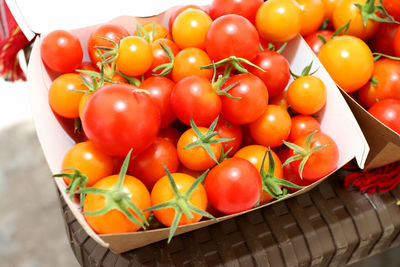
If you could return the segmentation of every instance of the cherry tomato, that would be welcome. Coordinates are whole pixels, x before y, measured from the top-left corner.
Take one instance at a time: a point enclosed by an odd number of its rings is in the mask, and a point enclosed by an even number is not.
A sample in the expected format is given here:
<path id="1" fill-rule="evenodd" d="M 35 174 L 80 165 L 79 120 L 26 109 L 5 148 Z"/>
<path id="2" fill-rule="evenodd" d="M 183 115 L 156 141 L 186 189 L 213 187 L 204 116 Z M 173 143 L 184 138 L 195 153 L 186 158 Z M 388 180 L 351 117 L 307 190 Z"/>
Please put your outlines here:
<path id="1" fill-rule="evenodd" d="M 279 106 L 284 109 L 288 111 L 289 105 L 287 101 L 287 91 L 282 91 L 281 93 L 275 96 L 270 98 L 270 105 L 275 105 Z"/>
<path id="2" fill-rule="evenodd" d="M 398 21 L 400 20 L 400 1 L 398 0 L 382 0 L 382 2 L 387 12 L 392 16 Z"/>
<path id="3" fill-rule="evenodd" d="M 393 48 L 396 56 L 399 57 L 400 57 L 400 26 L 396 29 L 395 35 L 393 39 Z"/>
<path id="4" fill-rule="evenodd" d="M 234 97 L 240 97 L 240 99 L 233 99 L 225 95 L 221 96 L 222 104 L 222 110 L 221 114 L 229 121 L 236 124 L 247 124 L 254 121 L 263 114 L 266 109 L 268 102 L 268 92 L 264 83 L 258 77 L 251 74 L 241 74 L 230 77 L 224 84 L 223 89 L 236 83 L 239 83 L 227 92 Z"/>
<path id="5" fill-rule="evenodd" d="M 378 101 L 391 98 L 400 99 L 400 62 L 395 60 L 386 58 L 382 58 L 375 62 L 374 71 L 372 76 L 374 80 L 369 82 L 358 91 L 359 102 L 367 107 L 371 107 L 373 105 Z"/>
<path id="6" fill-rule="evenodd" d="M 224 15 L 224 16 L 217 18 L 211 25 L 207 33 L 206 40 L 206 50 L 211 59 L 218 61 L 231 56 L 234 56 L 250 60 L 254 58 L 259 50 L 259 37 L 256 28 L 244 17 L 237 15 Z"/>
<path id="7" fill-rule="evenodd" d="M 204 49 L 205 47 L 206 34 L 212 22 L 212 20 L 207 13 L 201 10 L 195 9 L 186 9 L 176 17 L 172 27 L 172 34 L 174 42 L 182 49 L 184 48 L 193 47 Z"/>
<path id="8" fill-rule="evenodd" d="M 175 10 L 171 15 L 169 19 L 169 29 L 172 29 L 174 21 L 175 21 L 176 17 L 184 11 L 188 9 L 197 9 L 205 12 L 206 14 L 207 12 L 207 11 L 201 7 L 197 5 L 185 5 Z"/>
<path id="9" fill-rule="evenodd" d="M 257 11 L 263 2 L 263 0 L 213 0 L 209 8 L 209 13 L 212 19 L 214 20 L 224 15 L 233 14 L 239 15 L 244 17 L 250 21 L 254 24 Z"/>
<path id="10" fill-rule="evenodd" d="M 171 126 L 165 128 L 160 130 L 158 136 L 159 137 L 170 142 L 175 146 L 177 145 L 179 139 L 181 134 L 180 133 L 177 129 Z"/>
<path id="11" fill-rule="evenodd" d="M 128 219 L 124 214 L 117 210 L 112 210 L 101 215 L 95 216 L 89 215 L 85 215 L 85 219 L 92 229 L 98 234 L 107 234 L 120 233 L 135 232 L 141 228 L 141 227 Z M 131 194 L 130 200 L 141 210 L 143 210 L 150 207 L 151 201 L 149 192 L 143 183 L 133 176 L 126 175 L 123 184 L 123 192 Z M 87 194 L 84 201 L 83 210 L 85 212 L 97 211 L 103 208 L 106 204 L 103 196 L 96 194 Z M 93 187 L 106 190 L 111 190 L 115 188 L 119 175 L 113 175 L 105 178 L 96 183 Z M 148 218 L 150 212 L 143 212 L 144 218 Z M 141 221 L 136 214 L 132 212 L 137 218 L 137 219 Z"/>
<path id="12" fill-rule="evenodd" d="M 101 179 L 111 175 L 113 170 L 113 159 L 109 156 L 100 151 L 91 141 L 87 141 L 76 144 L 68 150 L 63 159 L 62 165 L 62 169 L 76 168 L 86 175 L 89 179 L 87 186 L 91 186 L 98 182 Z M 66 178 L 64 180 L 68 185 L 70 179 Z"/>
<path id="13" fill-rule="evenodd" d="M 353 92 L 359 89 L 369 81 L 373 71 L 374 62 L 372 53 L 368 46 L 359 38 L 351 36 L 338 36 L 327 42 L 321 49 L 318 55 L 318 57 L 333 79 L 343 90 L 349 93 Z"/>
<path id="14" fill-rule="evenodd" d="M 96 67 L 99 62 L 101 62 L 101 58 L 98 54 L 98 49 L 95 47 L 108 47 L 112 48 L 113 44 L 109 41 L 102 39 L 105 38 L 116 43 L 120 40 L 128 36 L 129 36 L 129 32 L 125 28 L 120 25 L 111 23 L 107 23 L 99 26 L 91 33 L 88 40 L 87 47 L 91 61 Z M 104 54 L 104 51 L 100 50 L 101 53 Z"/>
<path id="15" fill-rule="evenodd" d="M 387 99 L 379 102 L 373 105 L 369 110 L 370 114 L 397 133 L 400 134 L 400 100 L 394 99 Z"/>
<path id="16" fill-rule="evenodd" d="M 200 69 L 200 67 L 212 64 L 212 62 L 207 53 L 202 50 L 198 48 L 187 48 L 182 50 L 176 55 L 172 72 L 172 79 L 176 82 L 186 77 L 194 75 L 202 77 L 211 80 L 213 74 L 213 70 L 209 69 Z"/>
<path id="17" fill-rule="evenodd" d="M 335 32 L 333 32 L 329 30 L 320 30 L 322 31 L 317 31 L 312 33 L 305 37 L 305 40 L 308 44 L 315 54 L 318 54 L 321 48 L 324 44 L 320 37 L 318 36 L 321 35 L 327 41 L 329 41 L 332 37 L 334 33 Z"/>
<path id="18" fill-rule="evenodd" d="M 187 125 L 190 125 L 190 121 L 192 117 L 196 125 L 206 127 L 210 125 L 221 112 L 221 100 L 214 90 L 211 82 L 204 78 L 196 76 L 189 76 L 179 81 L 173 89 L 171 96 L 171 106 L 178 119 Z"/>
<path id="19" fill-rule="evenodd" d="M 79 118 L 79 106 L 81 99 L 84 94 L 83 90 L 84 91 L 88 89 L 83 83 L 82 79 L 78 74 L 72 73 L 69 73 L 58 76 L 52 83 L 49 89 L 49 103 L 54 112 L 65 118 Z"/>
<path id="20" fill-rule="evenodd" d="M 160 178 L 154 186 L 151 192 L 151 202 L 153 206 L 172 200 L 174 198 L 174 194 L 171 186 L 167 176 Z M 189 202 L 194 206 L 201 210 L 205 211 L 207 207 L 207 195 L 203 185 L 199 184 L 194 191 L 190 197 Z M 172 176 L 175 182 L 180 193 L 185 193 L 191 186 L 195 182 L 195 178 L 189 175 L 181 173 L 171 173 Z M 171 226 L 175 216 L 175 211 L 171 208 L 163 208 L 165 209 L 155 210 L 153 212 L 155 216 L 163 225 L 167 226 Z M 192 212 L 193 218 L 189 219 L 184 213 L 179 221 L 178 225 L 184 225 L 189 224 L 200 221 L 202 217 L 201 215 L 194 212 Z"/>
<path id="21" fill-rule="evenodd" d="M 125 157 L 130 149 L 133 149 L 132 155 L 137 155 L 146 149 L 154 140 L 158 133 L 160 125 L 160 113 L 158 108 L 147 94 L 135 91 L 136 87 L 130 85 L 120 84 L 112 84 L 103 86 L 101 90 L 96 90 L 88 100 L 84 108 L 82 115 L 82 126 L 89 139 L 93 141 L 99 148 L 109 155 L 117 157 Z"/>
<path id="22" fill-rule="evenodd" d="M 123 73 L 130 76 L 138 76 L 144 74 L 151 67 L 153 58 L 152 50 L 150 44 L 144 39 L 140 37 L 134 36 L 129 36 L 124 38 L 120 42 L 118 52 L 118 56 L 115 62 L 118 69 Z M 136 64 L 132 64 L 133 61 Z"/>
<path id="23" fill-rule="evenodd" d="M 161 24 L 156 22 L 150 22 L 142 25 L 142 27 L 150 36 L 150 41 L 153 42 L 156 40 L 161 39 L 171 39 L 171 37 L 167 28 Z M 143 38 L 145 35 L 143 31 L 141 30 L 139 30 L 140 33 Z M 138 34 L 136 31 L 135 35 L 137 36 Z"/>
<path id="24" fill-rule="evenodd" d="M 308 115 L 314 114 L 323 108 L 326 102 L 327 93 L 326 92 L 326 88 L 324 84 L 318 77 L 312 76 L 302 76 L 293 81 L 289 86 L 287 92 L 287 99 L 289 104 L 293 110 L 301 114 Z"/>
<path id="25" fill-rule="evenodd" d="M 284 109 L 279 106 L 272 105 L 268 105 L 266 111 L 256 120 L 249 125 L 250 134 L 255 141 L 259 144 L 272 147 L 277 147 L 283 144 L 283 140 L 287 140 L 290 133 L 291 125 L 291 119 L 289 113 Z"/>
<path id="26" fill-rule="evenodd" d="M 337 5 L 340 0 L 322 0 L 322 1 L 324 4 L 324 14 L 325 12 L 324 18 L 330 20 L 331 22 L 332 18 L 333 12 Z"/>
<path id="27" fill-rule="evenodd" d="M 172 108 L 170 100 L 171 98 L 171 94 L 175 85 L 175 83 L 168 79 L 164 77 L 156 76 L 152 76 L 144 81 L 139 87 L 139 88 L 147 90 L 151 94 L 149 95 L 152 100 L 158 107 L 160 111 L 161 121 L 160 128 L 164 128 L 170 125 L 176 118 Z"/>
<path id="28" fill-rule="evenodd" d="M 308 135 L 310 134 L 316 130 L 320 131 L 320 124 L 314 117 L 306 115 L 297 115 L 292 117 L 292 124 L 289 137 L 288 136 L 288 141 L 292 142 L 298 138 L 303 135 Z"/>
<path id="29" fill-rule="evenodd" d="M 174 56 L 176 56 L 180 50 L 174 42 L 168 39 L 158 39 L 151 43 L 153 58 L 152 64 L 148 72 L 147 76 L 153 75 L 153 69 L 163 64 L 171 62 L 167 55 L 163 49 L 161 45 L 166 45 L 170 50 Z M 162 70 L 161 69 L 155 72 L 154 73 L 155 74 L 160 74 Z"/>
<path id="30" fill-rule="evenodd" d="M 302 11 L 302 17 L 301 19 L 302 23 L 300 33 L 302 36 L 306 36 L 312 33 L 313 32 L 318 30 L 322 23 L 325 15 L 324 4 L 322 0 L 297 0 L 295 1 L 299 4 Z"/>
<path id="31" fill-rule="evenodd" d="M 62 30 L 55 30 L 46 35 L 43 39 L 40 46 L 40 51 L 42 60 L 46 66 L 53 70 L 57 72 L 63 73 L 67 73 L 72 72 L 82 63 L 83 55 L 83 51 L 79 39 L 74 35 L 68 31 Z"/>
<path id="32" fill-rule="evenodd" d="M 261 37 L 267 40 L 274 42 L 285 42 L 290 40 L 294 38 L 300 32 L 302 23 L 302 12 L 300 6 L 293 0 L 270 0 L 263 3 L 259 9 L 256 16 L 256 26 L 259 33 Z"/>
<path id="33" fill-rule="evenodd" d="M 76 68 L 75 72 L 76 73 L 82 76 L 89 82 L 91 82 L 91 76 L 88 74 L 77 72 L 76 70 L 85 70 L 98 72 L 98 68 L 90 62 L 82 62 L 82 64 Z"/>
<path id="34" fill-rule="evenodd" d="M 259 67 L 265 71 L 262 71 L 259 69 L 252 66 L 249 66 L 248 70 L 253 74 L 260 78 L 265 84 L 267 88 L 270 97 L 276 96 L 284 90 L 289 82 L 290 76 L 290 66 L 288 60 L 284 56 L 274 51 L 263 50 L 265 51 L 258 52 L 255 58 L 252 62 Z"/>
<path id="35" fill-rule="evenodd" d="M 208 199 L 212 205 L 214 207 L 219 211 L 226 214 L 233 214 L 248 210 L 254 207 L 260 198 L 262 187 L 260 175 L 255 166 L 247 160 L 235 157 L 226 160 L 213 168 L 207 175 L 205 181 L 205 187 Z"/>
<path id="36" fill-rule="evenodd" d="M 231 123 L 222 117 L 219 117 L 217 125 L 215 129 L 218 133 L 218 135 L 222 138 L 229 138 L 227 139 L 233 138 L 234 140 L 226 142 L 223 143 L 224 152 L 226 153 L 228 150 L 232 148 L 232 150 L 226 155 L 228 156 L 232 156 L 239 148 L 242 142 L 242 128 L 239 126 Z"/>
<path id="37" fill-rule="evenodd" d="M 388 55 L 395 55 L 393 41 L 394 43 L 394 39 L 398 25 L 399 24 L 391 23 L 380 23 L 380 24 L 377 31 L 368 41 L 373 52 L 377 52 L 382 53 Z"/>
<path id="38" fill-rule="evenodd" d="M 171 143 L 161 138 L 156 138 L 154 142 L 143 152 L 136 156 L 131 158 L 130 163 L 128 168 L 128 172 L 134 176 L 139 178 L 146 186 L 150 190 L 157 181 L 159 179 L 166 175 L 163 166 L 164 164 L 170 172 L 176 172 L 179 166 L 179 161 L 177 153 L 175 146 Z"/>

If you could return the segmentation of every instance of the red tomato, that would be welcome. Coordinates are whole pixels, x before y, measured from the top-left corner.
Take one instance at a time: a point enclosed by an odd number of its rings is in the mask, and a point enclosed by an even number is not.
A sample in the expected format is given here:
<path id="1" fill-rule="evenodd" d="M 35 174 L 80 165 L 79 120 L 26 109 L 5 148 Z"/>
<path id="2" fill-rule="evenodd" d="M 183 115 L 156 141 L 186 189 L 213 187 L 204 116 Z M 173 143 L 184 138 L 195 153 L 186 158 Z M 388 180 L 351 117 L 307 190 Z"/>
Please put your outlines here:
<path id="1" fill-rule="evenodd" d="M 373 105 L 369 110 L 370 113 L 377 119 L 397 133 L 400 134 L 400 100 L 392 99 L 387 99 L 379 102 Z"/>
<path id="2" fill-rule="evenodd" d="M 174 12 L 171 15 L 169 19 L 169 29 L 172 29 L 173 23 L 178 15 L 180 14 L 187 9 L 197 9 L 203 11 L 207 13 L 208 12 L 201 7 L 197 5 L 187 5 L 179 8 Z"/>
<path id="3" fill-rule="evenodd" d="M 399 57 L 400 57 L 400 26 L 396 29 L 395 35 L 393 39 L 393 43 L 392 45 L 396 56 Z"/>
<path id="4" fill-rule="evenodd" d="M 107 23 L 99 26 L 93 31 L 89 37 L 87 45 L 88 52 L 92 63 L 97 66 L 98 63 L 102 61 L 97 51 L 99 50 L 95 47 L 108 47 L 112 48 L 114 44 L 101 38 L 105 38 L 111 41 L 117 42 L 130 34 L 125 28 L 120 25 L 115 24 L 111 23 Z M 105 52 L 100 50 L 103 55 Z"/>
<path id="5" fill-rule="evenodd" d="M 335 32 L 333 32 L 329 30 L 320 30 L 322 31 L 317 31 L 312 33 L 305 37 L 305 40 L 313 51 L 317 55 L 324 44 L 320 37 L 317 35 L 320 35 L 325 38 L 326 41 L 329 41 L 334 33 Z"/>
<path id="6" fill-rule="evenodd" d="M 133 150 L 132 155 L 137 155 L 146 149 L 154 140 L 158 133 L 160 125 L 160 113 L 158 108 L 147 94 L 135 91 L 136 87 L 130 85 L 120 84 L 112 84 L 104 86 L 101 90 L 96 90 L 88 100 L 84 108 L 82 116 L 82 125 L 85 132 L 88 137 L 92 141 L 107 154 L 118 157 L 125 157 L 131 148 Z"/>
<path id="7" fill-rule="evenodd" d="M 298 138 L 303 135 L 308 135 L 315 131 L 316 130 L 320 131 L 320 124 L 314 117 L 306 115 L 297 115 L 292 117 L 292 124 L 289 137 L 288 136 L 288 141 L 292 142 Z"/>
<path id="8" fill-rule="evenodd" d="M 221 100 L 214 90 L 211 82 L 204 78 L 196 76 L 189 76 L 176 83 L 171 95 L 171 106 L 178 119 L 189 126 L 191 117 L 197 125 L 207 127 L 217 118 L 221 111 Z"/>
<path id="9" fill-rule="evenodd" d="M 150 94 L 149 96 L 155 104 L 159 107 L 161 119 L 161 123 L 160 128 L 164 128 L 170 125 L 176 118 L 174 113 L 170 102 L 172 90 L 173 90 L 175 83 L 165 77 L 153 76 L 144 81 L 139 87 L 139 88 L 148 90 Z"/>
<path id="10" fill-rule="evenodd" d="M 244 17 L 250 21 L 254 24 L 256 14 L 258 9 L 264 1 L 262 0 L 213 0 L 209 8 L 209 13 L 212 19 L 214 20 L 224 15 L 232 14 L 236 14 Z"/>
<path id="11" fill-rule="evenodd" d="M 382 0 L 382 2 L 384 6 L 388 13 L 392 16 L 398 21 L 400 20 L 400 0 Z"/>
<path id="12" fill-rule="evenodd" d="M 82 62 L 83 56 L 83 51 L 79 40 L 76 36 L 71 33 L 67 31 L 61 30 L 56 30 L 46 35 L 43 39 L 41 43 L 40 49 L 41 57 L 45 65 L 56 72 L 65 73 L 73 72 Z"/>
<path id="13" fill-rule="evenodd" d="M 235 97 L 240 97 L 240 99 L 233 99 L 225 95 L 221 96 L 222 104 L 222 110 L 221 114 L 229 121 L 236 124 L 247 124 L 255 120 L 265 112 L 268 102 L 268 92 L 264 83 L 258 77 L 251 74 L 240 74 L 230 77 L 224 84 L 223 89 L 238 82 L 239 83 L 227 92 Z"/>
<path id="14" fill-rule="evenodd" d="M 256 55 L 259 50 L 259 37 L 256 28 L 246 19 L 238 15 L 225 15 L 215 20 L 211 25 L 208 31 L 206 39 L 206 51 L 212 60 L 217 61 L 233 56 L 243 58 L 251 61 Z"/>
<path id="15" fill-rule="evenodd" d="M 153 69 L 163 64 L 171 62 L 170 61 L 170 60 L 165 52 L 162 47 L 161 44 L 166 45 L 171 51 L 174 56 L 175 56 L 179 53 L 179 49 L 176 44 L 172 41 L 168 39 L 156 39 L 151 45 L 152 50 L 153 58 L 152 64 L 148 72 L 150 72 L 146 75 L 149 76 L 153 74 Z M 163 71 L 161 69 L 157 71 L 156 70 L 155 74 L 159 74 Z"/>
<path id="16" fill-rule="evenodd" d="M 227 156 L 232 156 L 239 148 L 242 142 L 242 128 L 239 126 L 231 123 L 222 117 L 219 117 L 217 125 L 215 129 L 220 137 L 221 138 L 234 138 L 234 140 L 226 142 L 223 143 L 224 150 L 225 154 L 229 149 L 233 148 L 232 149 Z"/>
<path id="17" fill-rule="evenodd" d="M 179 131 L 175 128 L 171 126 L 165 128 L 160 130 L 158 136 L 170 142 L 174 145 L 176 146 L 178 142 L 180 135 L 181 135 Z"/>
<path id="18" fill-rule="evenodd" d="M 290 66 L 288 60 L 284 56 L 274 51 L 263 50 L 265 51 L 258 52 L 255 58 L 252 62 L 253 63 L 265 71 L 261 71 L 261 70 L 252 66 L 249 66 L 248 70 L 253 74 L 260 78 L 265 84 L 267 88 L 270 97 L 276 96 L 284 90 L 289 82 L 290 76 Z"/>
<path id="19" fill-rule="evenodd" d="M 393 46 L 394 38 L 395 34 L 398 27 L 398 24 L 392 23 L 380 23 L 380 24 L 377 31 L 368 41 L 370 45 L 373 52 L 377 52 L 389 55 L 394 55 L 394 44 Z"/>
<path id="20" fill-rule="evenodd" d="M 157 181 L 162 177 L 166 175 L 163 166 L 164 164 L 170 172 L 176 172 L 179 166 L 179 161 L 177 153 L 176 148 L 173 144 L 161 138 L 156 138 L 154 142 L 144 151 L 138 155 L 131 158 L 130 163 L 128 168 L 128 172 L 134 176 L 139 178 L 146 186 L 150 190 Z"/>
<path id="21" fill-rule="evenodd" d="M 261 177 L 255 166 L 247 160 L 235 157 L 226 160 L 213 168 L 207 175 L 205 181 L 205 187 L 208 199 L 212 205 L 214 207 L 219 211 L 228 214 L 238 213 L 253 208 L 260 198 L 262 188 Z"/>

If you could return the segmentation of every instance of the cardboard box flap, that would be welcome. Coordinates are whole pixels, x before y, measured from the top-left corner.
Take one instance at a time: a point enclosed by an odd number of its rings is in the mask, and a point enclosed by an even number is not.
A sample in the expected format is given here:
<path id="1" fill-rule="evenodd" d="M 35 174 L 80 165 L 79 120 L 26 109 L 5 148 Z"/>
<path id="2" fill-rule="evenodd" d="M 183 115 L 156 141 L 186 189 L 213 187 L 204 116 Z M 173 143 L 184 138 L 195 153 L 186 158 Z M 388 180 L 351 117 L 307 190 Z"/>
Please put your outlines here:
<path id="1" fill-rule="evenodd" d="M 28 40 L 32 40 L 36 34 L 47 33 L 53 30 L 60 29 L 68 30 L 97 24 L 105 22 L 122 15 L 140 17 L 147 17 L 157 15 L 170 8 L 176 6 L 181 6 L 191 4 L 202 6 L 210 4 L 212 0 L 155 0 L 137 1 L 115 0 L 111 1 L 105 0 L 71 0 L 67 1 L 41 0 L 5 0 L 21 29 L 26 36 Z"/>

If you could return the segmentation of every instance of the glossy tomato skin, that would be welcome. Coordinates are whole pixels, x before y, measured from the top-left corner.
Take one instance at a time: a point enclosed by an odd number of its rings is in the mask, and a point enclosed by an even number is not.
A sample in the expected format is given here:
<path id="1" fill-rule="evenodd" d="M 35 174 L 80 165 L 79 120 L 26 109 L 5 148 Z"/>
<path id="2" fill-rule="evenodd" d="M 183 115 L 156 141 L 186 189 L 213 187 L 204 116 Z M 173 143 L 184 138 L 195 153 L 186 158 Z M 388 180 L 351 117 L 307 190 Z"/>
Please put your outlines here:
<path id="1" fill-rule="evenodd" d="M 108 41 L 103 39 L 104 38 L 114 42 L 119 43 L 117 42 L 130 34 L 125 28 L 120 25 L 111 23 L 107 23 L 99 26 L 91 33 L 88 40 L 87 47 L 91 61 L 95 66 L 102 60 L 97 53 L 97 47 L 101 46 L 102 47 L 108 47 L 112 48 L 113 47 L 112 43 Z M 102 53 L 106 53 L 103 50 Z"/>
<path id="2" fill-rule="evenodd" d="M 239 15 L 244 17 L 254 24 L 256 14 L 258 9 L 264 1 L 262 0 L 213 0 L 209 8 L 209 13 L 212 19 L 214 20 L 224 15 L 230 14 L 234 14 Z"/>
<path id="3" fill-rule="evenodd" d="M 321 31 L 316 31 L 312 33 L 305 37 L 305 40 L 315 54 L 318 54 L 320 50 L 324 44 L 320 38 L 317 36 L 320 35 L 324 37 L 326 41 L 329 41 L 334 33 L 333 31 L 327 30 L 319 30 Z"/>
<path id="4" fill-rule="evenodd" d="M 141 228 L 140 226 L 132 222 L 123 214 L 120 211 L 112 210 L 104 214 L 96 216 L 85 215 L 85 219 L 94 231 L 98 234 L 107 234 L 120 233 L 135 232 Z M 131 194 L 131 201 L 141 210 L 149 208 L 151 204 L 150 193 L 142 182 L 133 176 L 126 175 L 123 184 L 123 192 Z M 101 210 L 105 205 L 105 200 L 103 196 L 96 194 L 87 194 L 84 201 L 83 210 L 85 212 Z M 96 183 L 93 187 L 106 190 L 111 190 L 115 188 L 119 175 L 113 175 L 105 178 Z M 150 212 L 143 212 L 144 218 L 148 218 Z M 139 221 L 141 219 L 133 213 Z"/>
<path id="5" fill-rule="evenodd" d="M 239 83 L 227 92 L 235 97 L 240 97 L 240 99 L 233 99 L 226 96 L 221 96 L 222 104 L 222 109 L 221 114 L 229 121 L 236 124 L 247 124 L 252 122 L 262 115 L 266 109 L 268 104 L 268 91 L 263 81 L 254 75 L 250 74 L 240 74 L 230 77 L 224 84 L 223 89 L 238 82 Z"/>
<path id="6" fill-rule="evenodd" d="M 44 37 L 41 43 L 40 50 L 41 57 L 46 66 L 55 71 L 61 73 L 66 73 L 73 72 L 82 62 L 83 56 L 83 52 L 82 47 L 78 38 L 74 35 L 68 31 L 62 30 L 55 30 L 50 33 Z"/>
<path id="7" fill-rule="evenodd" d="M 376 61 L 374 67 L 374 71 L 372 77 L 378 81 L 376 85 L 371 82 L 369 82 L 358 91 L 358 95 L 360 103 L 367 107 L 371 107 L 373 105 L 378 101 L 391 98 L 400 99 L 400 62 L 396 60 L 385 58 L 383 58 Z"/>
<path id="8" fill-rule="evenodd" d="M 139 92 L 135 92 L 136 87 L 130 85 L 120 84 L 111 84 L 105 86 L 100 90 L 95 91 L 88 100 L 84 108 L 82 116 L 82 126 L 89 139 L 93 141 L 103 152 L 112 156 L 119 157 L 125 157 L 130 149 L 133 149 L 132 155 L 137 155 L 146 149 L 154 140 L 158 133 L 160 125 L 160 113 L 158 108 L 147 94 Z"/>
<path id="9" fill-rule="evenodd" d="M 175 85 L 176 84 L 169 79 L 161 76 L 152 76 L 144 81 L 139 87 L 139 88 L 147 90 L 150 94 L 150 97 L 160 110 L 161 122 L 160 128 L 162 129 L 170 125 L 176 118 L 172 108 L 170 100 L 171 98 L 171 94 Z"/>
<path id="10" fill-rule="evenodd" d="M 174 196 L 170 183 L 166 175 L 157 181 L 151 192 L 151 202 L 153 206 L 159 204 L 172 200 Z M 206 192 L 203 185 L 199 184 L 194 191 L 191 196 L 189 200 L 192 205 L 202 210 L 206 210 L 208 201 Z M 186 192 L 195 181 L 195 178 L 189 175 L 181 173 L 171 173 L 172 176 L 178 188 L 179 192 L 183 193 Z M 163 225 L 167 226 L 171 226 L 175 215 L 174 209 L 168 208 L 153 211 L 155 216 Z M 184 213 L 179 221 L 178 225 L 184 225 L 197 222 L 201 220 L 202 216 L 199 214 L 192 212 L 193 218 L 189 219 Z"/>
<path id="11" fill-rule="evenodd" d="M 331 22 L 332 18 L 333 12 L 337 5 L 341 0 L 325 0 L 321 1 L 324 3 L 324 13 L 325 13 L 324 17 L 325 19 L 329 19 Z"/>
<path id="12" fill-rule="evenodd" d="M 177 144 L 181 134 L 177 129 L 171 126 L 165 128 L 160 130 L 158 136 L 159 137 L 170 142 L 176 147 Z"/>
<path id="13" fill-rule="evenodd" d="M 147 149 L 138 155 L 131 158 L 130 163 L 128 168 L 128 172 L 134 176 L 139 178 L 146 186 L 150 191 L 157 180 L 166 175 L 163 166 L 164 164 L 170 172 L 176 172 L 179 166 L 179 161 L 177 153 L 176 148 L 173 144 L 163 139 L 158 137 Z"/>
<path id="14" fill-rule="evenodd" d="M 173 81 L 177 82 L 186 77 L 194 75 L 202 77 L 211 80 L 213 73 L 213 69 L 200 69 L 201 66 L 209 65 L 213 63 L 210 58 L 206 52 L 201 49 L 197 48 L 187 48 L 182 50 L 176 55 L 172 72 L 172 77 Z"/>
<path id="15" fill-rule="evenodd" d="M 207 12 L 207 11 L 201 7 L 197 5 L 185 5 L 175 10 L 171 15 L 169 19 L 169 29 L 171 30 L 173 26 L 174 20 L 175 22 L 176 17 L 184 11 L 188 9 L 197 9 L 205 12 L 206 14 Z"/>
<path id="16" fill-rule="evenodd" d="M 192 117 L 197 126 L 208 127 L 217 117 L 221 111 L 221 100 L 214 90 L 211 83 L 207 79 L 196 76 L 189 76 L 179 81 L 173 89 L 171 96 L 171 106 L 178 119 L 187 125 L 190 125 L 190 121 Z"/>
<path id="17" fill-rule="evenodd" d="M 400 1 L 398 0 L 382 0 L 382 2 L 384 6 L 388 13 L 392 16 L 398 21 L 400 20 Z"/>
<path id="18" fill-rule="evenodd" d="M 359 38 L 352 36 L 337 36 L 326 43 L 321 49 L 318 55 L 318 57 L 333 79 L 342 89 L 349 93 L 356 91 L 368 82 L 373 72 L 374 62 L 372 53 L 369 47 Z"/>
<path id="19" fill-rule="evenodd" d="M 318 30 L 322 23 L 325 15 L 324 4 L 322 0 L 297 0 L 295 1 L 299 4 L 302 11 L 302 20 L 301 18 L 302 23 L 300 33 L 302 36 L 306 36 L 312 33 L 313 32 Z"/>
<path id="20" fill-rule="evenodd" d="M 302 12 L 300 6 L 293 0 L 270 0 L 263 3 L 257 12 L 256 17 L 256 26 L 259 33 L 261 37 L 269 41 L 276 42 L 284 42 L 288 41 L 292 39 L 300 32 L 302 23 Z"/>
<path id="21" fill-rule="evenodd" d="M 259 37 L 256 28 L 245 18 L 241 16 L 232 14 L 233 15 L 225 15 L 216 19 L 211 25 L 207 33 L 206 40 L 206 50 L 211 59 L 217 62 L 218 61 L 231 56 L 234 56 L 250 60 L 254 58 L 259 50 Z"/>
<path id="22" fill-rule="evenodd" d="M 392 44 L 394 51 L 395 55 L 398 57 L 400 57 L 400 26 L 398 26 L 393 39 L 393 44 Z"/>
<path id="23" fill-rule="evenodd" d="M 326 145 L 325 147 L 315 152 L 310 156 L 305 165 L 303 171 L 302 176 L 304 180 L 309 181 L 315 181 L 320 179 L 324 177 L 329 174 L 336 169 L 339 157 L 339 151 L 337 146 L 334 140 L 326 134 L 320 132 L 316 132 L 311 141 L 311 148 L 317 146 Z M 303 135 L 294 141 L 293 143 L 301 147 L 305 148 L 305 142 L 308 136 L 309 135 Z M 300 163 L 302 161 L 298 160 L 290 163 L 292 169 L 298 172 Z M 293 156 L 293 151 L 291 150 L 290 156 Z"/>
<path id="24" fill-rule="evenodd" d="M 307 115 L 297 115 L 292 117 L 292 124 L 289 137 L 288 136 L 288 141 L 291 142 L 303 135 L 308 135 L 315 131 L 320 131 L 320 124 L 314 117 Z"/>
<path id="25" fill-rule="evenodd" d="M 226 160 L 213 168 L 207 175 L 205 181 L 205 187 L 208 199 L 214 208 L 225 214 L 232 214 L 237 213 L 251 209 L 258 201 L 260 197 L 262 188 L 261 179 L 260 175 L 254 165 L 245 159 L 234 157 Z"/>
<path id="26" fill-rule="evenodd" d="M 261 71 L 261 70 L 252 66 L 249 66 L 248 70 L 253 74 L 260 78 L 266 86 L 270 97 L 276 96 L 284 90 L 289 82 L 290 76 L 290 66 L 288 60 L 282 55 L 274 51 L 264 50 L 265 51 L 258 52 L 255 59 L 251 62 L 263 69 L 265 71 Z"/>
<path id="27" fill-rule="evenodd" d="M 227 156 L 232 156 L 239 148 L 242 142 L 242 135 L 243 137 L 242 128 L 238 125 L 232 124 L 221 116 L 222 117 L 219 117 L 217 125 L 215 129 L 220 137 L 221 138 L 225 138 L 234 139 L 234 140 L 226 142 L 223 143 L 224 150 L 225 154 L 229 149 L 233 148 L 232 149 L 228 154 Z"/>
<path id="28" fill-rule="evenodd" d="M 382 53 L 387 55 L 391 55 L 393 56 L 395 54 L 394 49 L 394 44 L 393 46 L 394 39 L 398 25 L 399 24 L 391 23 L 380 23 L 380 24 L 377 31 L 368 41 L 372 51 Z"/>
<path id="29" fill-rule="evenodd" d="M 172 41 L 168 39 L 162 38 L 156 40 L 152 42 L 151 46 L 152 50 L 153 58 L 152 64 L 146 76 L 150 76 L 153 74 L 153 69 L 163 64 L 171 62 L 165 52 L 162 48 L 161 44 L 163 45 L 165 44 L 171 51 L 174 56 L 176 56 L 179 52 L 180 51 L 177 45 Z M 163 71 L 161 69 L 155 72 L 154 73 L 155 74 L 159 74 Z"/>
<path id="30" fill-rule="evenodd" d="M 400 100 L 394 99 L 387 99 L 379 102 L 375 104 L 369 109 L 369 113 L 375 117 L 377 119 L 397 133 L 400 134 Z"/>

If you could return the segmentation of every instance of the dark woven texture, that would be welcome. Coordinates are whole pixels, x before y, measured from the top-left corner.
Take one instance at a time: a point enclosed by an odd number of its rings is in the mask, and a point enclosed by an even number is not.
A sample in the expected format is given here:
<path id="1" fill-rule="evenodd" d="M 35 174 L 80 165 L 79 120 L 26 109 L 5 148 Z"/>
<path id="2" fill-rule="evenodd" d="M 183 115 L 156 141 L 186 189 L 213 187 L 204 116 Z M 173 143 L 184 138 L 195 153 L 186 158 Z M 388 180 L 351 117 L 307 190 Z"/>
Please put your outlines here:
<path id="1" fill-rule="evenodd" d="M 400 245 L 400 208 L 395 204 L 400 198 L 400 186 L 391 192 L 369 195 L 353 190 L 344 190 L 340 176 L 336 175 L 309 192 L 299 196 L 221 223 L 175 237 L 169 246 L 164 240 L 123 254 L 116 254 L 102 247 L 89 237 L 74 218 L 64 201 L 60 197 L 68 237 L 75 255 L 81 266 L 226 266 L 343 266 Z"/>

